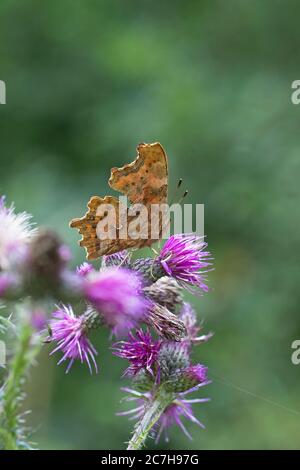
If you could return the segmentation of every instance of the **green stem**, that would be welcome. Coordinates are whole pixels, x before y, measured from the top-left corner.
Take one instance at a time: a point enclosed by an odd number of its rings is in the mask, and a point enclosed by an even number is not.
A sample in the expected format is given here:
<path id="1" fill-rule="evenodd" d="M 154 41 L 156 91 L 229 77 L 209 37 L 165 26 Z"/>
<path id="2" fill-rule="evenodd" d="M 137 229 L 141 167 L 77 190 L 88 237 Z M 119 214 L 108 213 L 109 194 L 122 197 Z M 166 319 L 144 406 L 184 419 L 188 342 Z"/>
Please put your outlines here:
<path id="1" fill-rule="evenodd" d="M 0 436 L 5 450 L 15 450 L 19 448 L 19 440 L 23 438 L 20 432 L 19 414 L 20 402 L 22 398 L 22 387 L 24 383 L 26 373 L 37 353 L 39 349 L 39 345 L 33 343 L 32 328 L 28 323 L 24 323 L 21 327 L 16 343 L 16 350 L 13 358 L 9 366 L 9 373 L 4 388 L 1 402 L 2 408 L 2 413 Z"/>
<path id="2" fill-rule="evenodd" d="M 138 450 L 142 448 L 149 433 L 160 417 L 164 411 L 172 402 L 174 398 L 173 394 L 167 393 L 161 389 L 156 395 L 156 397 L 150 402 L 146 408 L 143 416 L 140 420 L 136 425 L 134 429 L 133 435 L 128 445 L 127 450 Z"/>

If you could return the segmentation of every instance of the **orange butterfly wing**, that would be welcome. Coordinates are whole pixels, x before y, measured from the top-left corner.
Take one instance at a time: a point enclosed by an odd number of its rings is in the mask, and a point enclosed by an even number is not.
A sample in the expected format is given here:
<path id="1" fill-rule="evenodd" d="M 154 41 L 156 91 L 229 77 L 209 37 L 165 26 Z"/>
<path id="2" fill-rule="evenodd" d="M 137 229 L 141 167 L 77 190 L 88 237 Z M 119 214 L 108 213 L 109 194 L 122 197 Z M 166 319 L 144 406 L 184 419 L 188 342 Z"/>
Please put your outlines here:
<path id="1" fill-rule="evenodd" d="M 109 185 L 114 189 L 126 195 L 131 203 L 142 203 L 146 205 L 163 203 L 167 203 L 168 181 L 168 166 L 167 157 L 163 148 L 160 143 L 146 144 L 138 144 L 137 151 L 138 155 L 135 161 L 120 168 L 113 168 L 111 171 L 111 176 L 109 180 Z"/>
<path id="2" fill-rule="evenodd" d="M 127 227 L 137 216 L 128 216 L 128 208 L 121 207 L 120 200 L 112 196 L 106 196 L 102 198 L 95 196 L 91 198 L 88 204 L 88 211 L 83 218 L 73 219 L 70 223 L 70 227 L 77 228 L 82 237 L 79 245 L 85 247 L 87 252 L 87 259 L 92 260 L 104 255 L 108 255 L 129 248 L 138 248 L 151 245 L 155 240 L 151 240 L 151 233 L 150 204 L 163 204 L 167 202 L 168 182 L 168 166 L 167 157 L 161 144 L 157 143 L 151 144 L 140 144 L 137 148 L 138 155 L 135 161 L 120 168 L 113 168 L 111 171 L 111 176 L 109 180 L 109 185 L 114 189 L 126 195 L 132 204 L 141 203 L 147 207 L 149 216 L 148 219 L 148 239 L 137 238 L 137 239 L 128 237 L 124 238 L 120 237 L 120 227 L 113 223 L 114 226 L 109 227 L 109 211 L 104 210 L 108 205 L 114 209 L 117 222 L 119 219 L 120 210 L 127 213 Z M 99 230 L 98 223 L 107 217 L 108 230 L 115 230 L 116 237 L 114 239 L 106 238 L 103 239 Z M 162 229 L 161 224 L 159 230 L 161 235 Z"/>

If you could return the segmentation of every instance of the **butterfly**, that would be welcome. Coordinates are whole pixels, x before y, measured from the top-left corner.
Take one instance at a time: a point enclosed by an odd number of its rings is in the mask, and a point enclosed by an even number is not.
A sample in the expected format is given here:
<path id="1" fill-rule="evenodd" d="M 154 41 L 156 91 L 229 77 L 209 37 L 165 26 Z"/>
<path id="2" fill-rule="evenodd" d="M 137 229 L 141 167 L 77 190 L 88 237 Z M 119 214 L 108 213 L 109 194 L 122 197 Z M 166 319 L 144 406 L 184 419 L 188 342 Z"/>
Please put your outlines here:
<path id="1" fill-rule="evenodd" d="M 166 205 L 168 193 L 168 163 L 167 156 L 161 144 L 157 142 L 148 144 L 142 143 L 137 146 L 137 158 L 131 163 L 125 165 L 121 168 L 112 168 L 108 183 L 110 187 L 126 196 L 131 206 L 123 202 L 122 197 L 106 196 L 102 197 L 92 196 L 87 205 L 88 209 L 84 217 L 71 220 L 70 227 L 77 229 L 82 236 L 79 244 L 86 249 L 88 260 L 92 260 L 104 255 L 109 255 L 125 249 L 150 246 L 162 236 L 163 224 L 160 215 L 158 223 L 158 237 L 153 238 L 151 208 L 155 205 Z M 141 219 L 141 213 L 145 208 L 146 218 Z M 133 231 L 129 232 L 128 227 L 134 227 Z"/>

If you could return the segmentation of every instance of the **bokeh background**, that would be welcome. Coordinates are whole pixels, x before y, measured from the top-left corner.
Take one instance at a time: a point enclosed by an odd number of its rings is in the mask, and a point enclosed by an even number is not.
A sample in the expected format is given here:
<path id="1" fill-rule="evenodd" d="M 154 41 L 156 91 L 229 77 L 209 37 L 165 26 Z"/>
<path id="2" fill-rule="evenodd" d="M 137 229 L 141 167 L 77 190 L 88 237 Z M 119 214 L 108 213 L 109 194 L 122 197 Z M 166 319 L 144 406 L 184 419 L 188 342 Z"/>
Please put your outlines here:
<path id="1" fill-rule="evenodd" d="M 0 78 L 7 83 L 7 104 L 0 107 L 0 143 L 1 147 L 0 190 L 20 209 L 33 213 L 37 223 L 55 229 L 72 248 L 74 266 L 84 260 L 84 251 L 77 246 L 78 233 L 68 227 L 69 219 L 83 214 L 89 196 L 110 193 L 107 184 L 110 168 L 131 161 L 135 156 L 135 147 L 140 142 L 161 141 L 169 156 L 171 188 L 181 176 L 189 192 L 189 203 L 205 203 L 205 229 L 215 260 L 215 271 L 209 275 L 212 291 L 194 302 L 207 330 L 215 331 L 214 338 L 195 352 L 195 359 L 208 365 L 213 383 L 202 393 L 213 398 L 209 404 L 198 405 L 197 415 L 206 425 L 206 431 L 188 424 L 195 440 L 189 442 L 177 429 L 171 430 L 171 441 L 157 448 L 186 449 L 270 449 L 299 447 L 300 404 L 299 400 L 300 368 L 291 363 L 291 342 L 300 337 L 299 302 L 299 243 L 300 107 L 291 104 L 291 82 L 299 78 L 299 26 L 300 2 L 291 0 L 224 0 L 154 1 L 54 0 L 47 2 L 28 0 L 0 0 Z M 66 377 L 63 367 L 57 367 L 46 346 L 29 381 L 29 406 L 33 410 L 31 422 L 36 429 L 34 437 L 41 449 L 123 449 L 132 426 L 126 419 L 114 416 L 121 408 L 120 376 L 125 364 L 111 355 L 108 336 L 105 332 L 95 339 L 99 351 L 100 375 L 89 376 L 87 368 L 76 365 Z"/>

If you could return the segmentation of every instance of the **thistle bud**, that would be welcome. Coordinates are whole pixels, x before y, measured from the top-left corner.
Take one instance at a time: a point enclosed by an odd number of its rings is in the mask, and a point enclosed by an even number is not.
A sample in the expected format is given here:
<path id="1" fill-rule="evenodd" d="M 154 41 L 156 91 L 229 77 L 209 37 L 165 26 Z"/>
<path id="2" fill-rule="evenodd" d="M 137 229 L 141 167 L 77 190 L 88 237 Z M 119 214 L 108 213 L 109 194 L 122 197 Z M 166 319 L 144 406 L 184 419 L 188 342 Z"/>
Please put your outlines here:
<path id="1" fill-rule="evenodd" d="M 86 311 L 82 316 L 82 324 L 83 330 L 89 333 L 93 330 L 99 329 L 104 324 L 104 320 L 102 316 L 91 308 Z"/>
<path id="2" fill-rule="evenodd" d="M 175 315 L 171 312 L 165 307 L 157 304 L 153 304 L 150 308 L 145 322 L 154 329 L 154 330 L 159 336 L 172 341 L 180 341 L 186 334 L 186 329 L 183 322 Z"/>
<path id="3" fill-rule="evenodd" d="M 142 392 L 146 392 L 152 390 L 155 379 L 156 378 L 147 371 L 148 370 L 142 369 L 134 376 L 132 381 L 134 386 L 138 391 Z"/>
<path id="4" fill-rule="evenodd" d="M 168 277 L 164 276 L 151 285 L 144 288 L 144 294 L 148 297 L 154 302 L 164 306 L 174 314 L 178 305 L 182 306 L 183 300 L 180 288 L 176 280 Z"/>
<path id="5" fill-rule="evenodd" d="M 158 358 L 158 362 L 161 376 L 161 381 L 163 382 L 168 380 L 174 376 L 174 374 L 183 369 L 186 369 L 189 365 L 189 352 L 188 348 L 184 342 L 169 342 L 162 345 Z"/>
<path id="6" fill-rule="evenodd" d="M 208 383 L 207 378 L 207 367 L 199 364 L 193 366 L 189 366 L 183 369 L 176 371 L 170 375 L 165 385 L 166 390 L 176 393 L 181 393 L 191 389 L 196 386 L 204 385 Z"/>
<path id="7" fill-rule="evenodd" d="M 151 258 L 141 258 L 143 259 L 138 259 L 133 263 L 131 267 L 132 269 L 137 271 L 141 274 L 143 275 L 145 282 L 149 285 L 156 281 L 160 278 L 166 275 L 163 268 L 162 267 L 159 263 L 157 263 L 155 259 Z"/>
<path id="8" fill-rule="evenodd" d="M 54 290 L 59 288 L 61 279 L 60 276 L 64 268 L 69 257 L 67 254 L 65 247 L 55 233 L 45 230 L 39 233 L 32 241 L 29 247 L 29 251 L 25 275 L 26 281 L 30 283 L 30 289 L 33 289 L 39 293 Z"/>
<path id="9" fill-rule="evenodd" d="M 115 253 L 111 255 L 107 255 L 103 256 L 102 261 L 102 268 L 104 268 L 116 266 L 116 267 L 121 266 L 124 268 L 129 268 L 130 266 L 130 262 L 131 254 L 126 250 L 122 250 L 122 251 Z"/>

